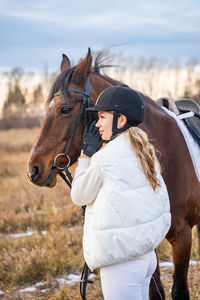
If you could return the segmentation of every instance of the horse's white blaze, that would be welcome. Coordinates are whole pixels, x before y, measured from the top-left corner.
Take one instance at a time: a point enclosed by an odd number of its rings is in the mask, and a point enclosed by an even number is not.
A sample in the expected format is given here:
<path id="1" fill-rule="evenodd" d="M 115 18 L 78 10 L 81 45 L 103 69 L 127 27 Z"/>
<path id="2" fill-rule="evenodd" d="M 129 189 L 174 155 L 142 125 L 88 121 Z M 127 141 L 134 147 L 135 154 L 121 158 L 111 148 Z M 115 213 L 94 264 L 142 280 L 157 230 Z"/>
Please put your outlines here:
<path id="1" fill-rule="evenodd" d="M 52 99 L 49 105 L 49 108 L 52 108 L 54 106 L 55 102 L 55 101 L 56 100 Z"/>

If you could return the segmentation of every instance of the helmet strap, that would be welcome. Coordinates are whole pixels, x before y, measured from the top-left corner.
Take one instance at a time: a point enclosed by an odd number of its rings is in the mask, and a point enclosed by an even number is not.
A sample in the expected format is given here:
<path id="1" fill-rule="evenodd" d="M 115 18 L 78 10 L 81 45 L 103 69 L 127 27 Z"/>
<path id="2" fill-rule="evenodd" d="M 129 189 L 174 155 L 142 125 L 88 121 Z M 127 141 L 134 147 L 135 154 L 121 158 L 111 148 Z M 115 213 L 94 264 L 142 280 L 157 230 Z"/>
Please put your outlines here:
<path id="1" fill-rule="evenodd" d="M 118 121 L 119 115 L 120 114 L 116 111 L 113 111 L 113 118 L 112 131 L 112 135 L 110 139 L 111 140 L 115 139 L 115 138 L 117 134 L 122 132 L 133 126 L 132 124 L 131 124 L 127 121 L 125 125 L 121 128 L 117 128 Z"/>

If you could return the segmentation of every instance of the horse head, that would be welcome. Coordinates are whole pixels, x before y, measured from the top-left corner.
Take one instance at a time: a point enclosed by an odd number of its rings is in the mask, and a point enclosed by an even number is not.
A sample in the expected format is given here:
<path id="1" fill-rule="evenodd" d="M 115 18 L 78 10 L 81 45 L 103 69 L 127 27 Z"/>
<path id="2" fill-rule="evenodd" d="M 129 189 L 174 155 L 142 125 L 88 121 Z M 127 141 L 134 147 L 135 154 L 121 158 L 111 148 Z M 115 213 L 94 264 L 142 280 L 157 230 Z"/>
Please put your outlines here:
<path id="1" fill-rule="evenodd" d="M 104 88 L 110 85 L 110 83 L 106 83 L 103 79 L 97 82 L 97 77 L 92 67 L 92 57 L 90 49 L 89 49 L 86 57 L 75 67 L 71 67 L 69 58 L 63 54 L 63 56 L 60 68 L 61 72 L 56 79 L 51 88 L 46 104 L 46 112 L 39 135 L 30 152 L 27 163 L 27 172 L 30 179 L 35 185 L 52 187 L 56 185 L 56 176 L 61 170 L 51 167 L 53 166 L 55 157 L 57 157 L 57 163 L 61 166 L 70 165 L 74 163 L 80 155 L 81 143 L 81 139 L 83 131 L 83 117 L 81 117 L 80 125 L 78 126 L 67 156 L 59 154 L 64 152 L 67 144 L 72 135 L 73 129 L 76 125 L 77 120 L 81 108 L 83 97 L 82 93 L 72 91 L 74 90 L 85 91 L 87 81 L 89 78 L 91 88 L 90 89 L 90 97 L 91 105 L 94 105 L 98 95 Z"/>

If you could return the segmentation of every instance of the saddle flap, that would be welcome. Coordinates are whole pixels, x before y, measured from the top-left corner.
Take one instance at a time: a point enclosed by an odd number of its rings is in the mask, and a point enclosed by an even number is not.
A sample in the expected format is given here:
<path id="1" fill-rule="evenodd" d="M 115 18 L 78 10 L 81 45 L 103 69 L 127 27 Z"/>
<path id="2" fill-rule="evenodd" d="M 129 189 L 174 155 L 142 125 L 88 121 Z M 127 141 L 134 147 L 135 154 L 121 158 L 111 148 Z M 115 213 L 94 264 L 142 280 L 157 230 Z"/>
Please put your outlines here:
<path id="1" fill-rule="evenodd" d="M 186 112 L 191 111 L 195 113 L 200 113 L 200 106 L 194 100 L 188 99 L 183 99 L 175 101 L 176 106 L 181 114 Z M 193 117 L 185 118 L 184 121 L 188 129 L 192 135 L 195 140 L 196 140 L 199 145 L 200 143 L 200 120 L 198 117 L 194 116 Z"/>

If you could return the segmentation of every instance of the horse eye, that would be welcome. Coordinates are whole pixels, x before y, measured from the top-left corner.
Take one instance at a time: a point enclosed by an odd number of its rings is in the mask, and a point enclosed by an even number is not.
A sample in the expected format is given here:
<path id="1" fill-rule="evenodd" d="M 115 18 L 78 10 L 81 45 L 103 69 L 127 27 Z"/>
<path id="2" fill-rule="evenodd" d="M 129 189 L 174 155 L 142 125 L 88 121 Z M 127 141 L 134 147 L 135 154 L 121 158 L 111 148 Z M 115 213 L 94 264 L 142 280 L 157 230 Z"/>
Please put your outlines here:
<path id="1" fill-rule="evenodd" d="M 71 107 L 62 107 L 60 110 L 60 114 L 62 114 L 66 115 L 70 113 L 72 109 Z"/>

